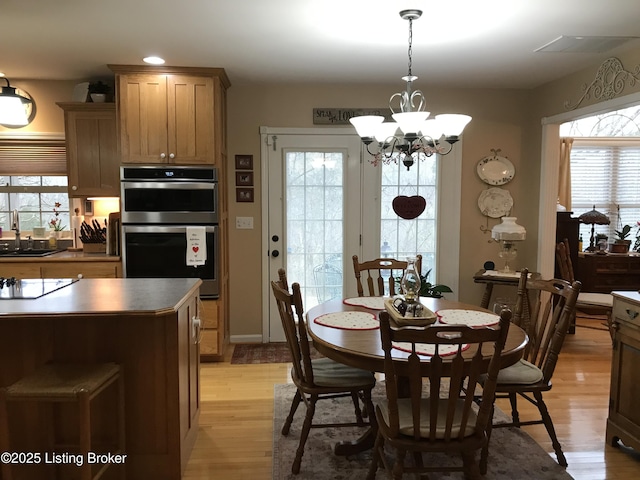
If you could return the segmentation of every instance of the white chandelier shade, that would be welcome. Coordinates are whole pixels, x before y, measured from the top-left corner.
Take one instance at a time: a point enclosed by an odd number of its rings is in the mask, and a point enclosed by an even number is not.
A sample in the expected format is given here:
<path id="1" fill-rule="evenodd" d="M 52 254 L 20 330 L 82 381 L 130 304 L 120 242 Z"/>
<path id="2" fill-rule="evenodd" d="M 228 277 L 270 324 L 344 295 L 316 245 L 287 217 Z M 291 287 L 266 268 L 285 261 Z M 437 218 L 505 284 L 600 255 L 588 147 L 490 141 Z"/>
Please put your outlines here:
<path id="1" fill-rule="evenodd" d="M 384 122 L 384 116 L 357 116 L 350 119 L 372 158 L 370 162 L 375 165 L 380 162 L 387 163 L 402 161 L 408 170 L 418 158 L 426 158 L 436 153 L 443 155 L 449 154 L 466 126 L 471 120 L 471 116 L 459 114 L 440 114 L 429 120 L 430 112 L 425 109 L 425 99 L 423 93 L 419 90 L 412 91 L 412 83 L 418 78 L 412 74 L 412 22 L 422 16 L 422 11 L 413 9 L 400 11 L 401 18 L 409 21 L 409 62 L 408 75 L 401 77 L 406 83 L 405 91 L 395 93 L 390 97 L 389 104 L 394 122 Z M 369 147 L 375 143 L 373 152 Z M 397 135 L 398 128 L 403 135 Z M 443 145 L 442 138 L 449 146 Z"/>

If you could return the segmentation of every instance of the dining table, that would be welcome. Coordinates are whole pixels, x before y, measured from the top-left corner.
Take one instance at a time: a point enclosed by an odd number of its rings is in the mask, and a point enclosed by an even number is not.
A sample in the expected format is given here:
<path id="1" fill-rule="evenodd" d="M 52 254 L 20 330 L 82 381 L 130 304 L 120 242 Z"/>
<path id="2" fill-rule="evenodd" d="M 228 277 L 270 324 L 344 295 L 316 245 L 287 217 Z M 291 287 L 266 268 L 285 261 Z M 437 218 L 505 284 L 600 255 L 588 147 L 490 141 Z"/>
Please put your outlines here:
<path id="1" fill-rule="evenodd" d="M 384 372 L 384 354 L 381 341 L 377 314 L 384 310 L 385 297 L 355 297 L 342 299 L 338 298 L 327 301 L 310 308 L 306 314 L 308 332 L 317 351 L 335 361 L 354 367 L 374 372 Z M 429 310 L 437 314 L 438 319 L 432 325 L 440 324 L 444 318 L 463 318 L 459 315 L 471 318 L 489 318 L 493 316 L 498 322 L 498 316 L 486 309 L 479 306 L 444 298 L 420 297 L 420 303 Z M 525 331 L 512 323 L 501 356 L 501 369 L 513 365 L 521 359 L 528 341 Z M 375 438 L 375 417 L 371 427 L 359 438 L 353 441 L 341 441 L 333 448 L 336 455 L 351 455 L 372 448 Z M 401 349 L 393 348 L 393 361 L 406 362 L 410 353 Z M 424 375 L 428 375 L 430 358 L 429 354 L 423 354 L 421 363 Z M 493 355 L 493 345 L 484 345 L 483 354 L 488 359 Z M 475 354 L 476 350 L 469 348 L 463 352 L 463 357 L 470 358 Z M 446 376 L 447 358 L 443 357 Z M 480 326 L 483 320 L 475 325 Z"/>

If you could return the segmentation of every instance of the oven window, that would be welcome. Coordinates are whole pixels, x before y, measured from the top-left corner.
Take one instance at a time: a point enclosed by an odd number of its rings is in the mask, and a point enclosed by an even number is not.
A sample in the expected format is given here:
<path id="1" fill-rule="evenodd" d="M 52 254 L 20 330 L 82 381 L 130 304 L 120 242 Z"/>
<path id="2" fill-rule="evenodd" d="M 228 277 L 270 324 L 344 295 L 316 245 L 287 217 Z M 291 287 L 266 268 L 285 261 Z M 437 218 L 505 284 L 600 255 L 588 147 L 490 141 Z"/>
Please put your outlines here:
<path id="1" fill-rule="evenodd" d="M 125 233 L 126 263 L 126 273 L 128 277 L 137 278 L 200 278 L 204 280 L 216 279 L 215 251 L 216 247 L 214 232 L 207 232 L 207 259 L 205 265 L 197 266 L 186 266 L 186 253 L 187 245 L 186 236 L 184 232 L 178 233 Z"/>
<path id="2" fill-rule="evenodd" d="M 215 212 L 215 189 L 183 189 L 161 188 L 156 189 L 152 188 L 126 188 L 124 191 L 124 202 L 126 211 L 131 212 Z"/>

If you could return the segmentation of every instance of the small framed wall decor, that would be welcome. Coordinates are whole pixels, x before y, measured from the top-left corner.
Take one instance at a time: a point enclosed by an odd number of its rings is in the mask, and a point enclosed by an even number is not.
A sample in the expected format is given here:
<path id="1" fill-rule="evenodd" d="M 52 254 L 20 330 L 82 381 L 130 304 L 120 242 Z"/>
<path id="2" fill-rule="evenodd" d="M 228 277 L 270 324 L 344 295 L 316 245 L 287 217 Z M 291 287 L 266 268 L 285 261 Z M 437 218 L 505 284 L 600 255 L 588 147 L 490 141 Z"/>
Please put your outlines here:
<path id="1" fill-rule="evenodd" d="M 235 155 L 235 166 L 236 170 L 253 170 L 253 155 Z"/>
<path id="2" fill-rule="evenodd" d="M 254 189 L 252 188 L 236 188 L 236 201 L 239 202 L 254 202 Z"/>
<path id="3" fill-rule="evenodd" d="M 253 172 L 238 171 L 237 173 L 236 171 L 236 186 L 253 186 Z"/>

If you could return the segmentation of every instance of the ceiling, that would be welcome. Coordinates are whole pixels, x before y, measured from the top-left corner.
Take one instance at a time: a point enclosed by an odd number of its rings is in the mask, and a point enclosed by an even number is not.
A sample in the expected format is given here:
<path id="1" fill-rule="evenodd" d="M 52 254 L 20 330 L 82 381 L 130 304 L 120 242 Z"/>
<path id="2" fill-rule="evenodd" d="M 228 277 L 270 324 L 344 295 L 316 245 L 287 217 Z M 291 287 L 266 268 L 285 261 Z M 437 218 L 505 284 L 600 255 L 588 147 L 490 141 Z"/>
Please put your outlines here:
<path id="1" fill-rule="evenodd" d="M 397 15 L 404 8 L 418 8 L 426 12 L 413 24 L 413 73 L 421 77 L 415 85 L 529 89 L 577 71 L 631 48 L 640 49 L 640 39 L 634 39 L 611 51 L 595 53 L 545 53 L 533 51 L 562 36 L 593 36 L 640 37 L 640 0 L 227 0 L 110 0 L 101 2 L 82 0 L 4 0 L 0 16 L 0 70 L 10 79 L 90 80 L 111 74 L 106 64 L 142 64 L 141 57 L 154 54 L 165 58 L 168 65 L 224 67 L 233 85 L 255 82 L 363 83 L 400 84 L 407 70 L 408 23 Z"/>

